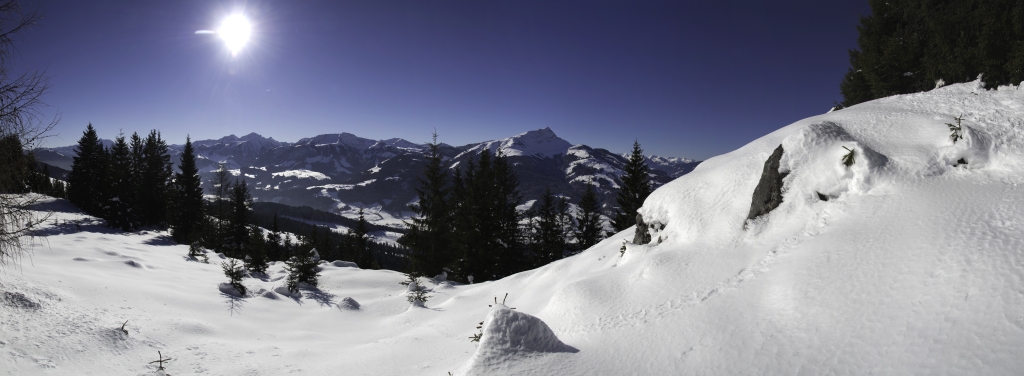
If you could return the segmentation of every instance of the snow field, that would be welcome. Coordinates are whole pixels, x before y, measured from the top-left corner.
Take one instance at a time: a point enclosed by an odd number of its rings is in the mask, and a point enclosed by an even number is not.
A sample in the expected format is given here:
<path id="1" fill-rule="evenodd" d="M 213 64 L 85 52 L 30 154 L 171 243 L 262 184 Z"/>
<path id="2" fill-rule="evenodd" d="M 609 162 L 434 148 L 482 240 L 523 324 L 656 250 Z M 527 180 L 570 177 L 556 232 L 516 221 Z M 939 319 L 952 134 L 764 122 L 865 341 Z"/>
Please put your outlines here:
<path id="1" fill-rule="evenodd" d="M 849 374 L 1011 375 L 1024 368 L 1024 256 L 1024 91 L 1012 86 L 986 92 L 972 83 L 947 86 L 930 92 L 881 99 L 804 120 L 782 128 L 735 151 L 703 162 L 692 172 L 656 190 L 640 209 L 646 221 L 666 226 L 654 235 L 661 243 L 623 246 L 633 228 L 615 235 L 581 254 L 499 280 L 467 286 L 423 281 L 432 296 L 423 309 L 409 306 L 399 272 L 359 270 L 344 263 L 323 264 L 320 290 L 302 290 L 302 297 L 266 296 L 283 284 L 282 264 L 271 265 L 266 280 L 248 278 L 244 282 L 254 293 L 244 299 L 220 292 L 218 284 L 227 281 L 218 267 L 184 260 L 188 247 L 173 245 L 160 233 L 119 234 L 92 222 L 76 233 L 65 226 L 46 229 L 48 245 L 35 248 L 33 257 L 0 277 L 0 374 L 146 374 L 157 350 L 175 359 L 167 366 L 170 374 L 363 374 L 367 375 L 522 374 L 596 375 Z M 782 205 L 759 219 L 744 221 L 766 157 L 780 144 L 785 148 L 781 166 L 786 171 Z M 952 145 L 946 124 L 963 114 L 964 140 Z M 89 219 L 54 202 L 47 206 L 58 219 Z M 848 169 L 841 164 L 844 146 L 855 151 L 856 163 Z M 480 321 L 486 323 L 480 345 L 468 341 Z M 487 307 L 508 293 L 507 306 Z M 129 335 L 117 334 L 126 318 Z M 963 157 L 967 166 L 952 166 Z"/>

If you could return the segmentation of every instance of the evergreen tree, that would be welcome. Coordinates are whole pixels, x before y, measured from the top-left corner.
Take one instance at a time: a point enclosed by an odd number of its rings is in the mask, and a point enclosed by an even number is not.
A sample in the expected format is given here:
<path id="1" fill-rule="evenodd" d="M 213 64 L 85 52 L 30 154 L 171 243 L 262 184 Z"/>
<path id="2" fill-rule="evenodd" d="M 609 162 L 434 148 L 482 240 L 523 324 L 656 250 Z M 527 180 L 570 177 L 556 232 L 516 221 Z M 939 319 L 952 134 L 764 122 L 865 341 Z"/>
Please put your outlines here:
<path id="1" fill-rule="evenodd" d="M 153 225 L 163 227 L 168 223 L 168 204 L 172 196 L 171 187 L 172 167 L 167 145 L 161 137 L 159 132 L 152 130 L 144 142 L 142 153 L 142 164 L 140 173 L 141 179 L 139 191 L 139 206 L 141 213 L 141 217 L 143 225 Z"/>
<path id="2" fill-rule="evenodd" d="M 178 244 L 189 244 L 199 239 L 200 230 L 204 228 L 205 218 L 202 182 L 199 173 L 192 144 L 189 137 L 187 137 L 183 152 L 180 157 L 179 173 L 175 174 L 174 184 L 175 200 L 175 209 L 172 224 L 172 237 Z"/>
<path id="3" fill-rule="evenodd" d="M 577 248 L 582 251 L 588 249 L 599 242 L 603 239 L 603 230 L 604 226 L 600 213 L 600 206 L 594 185 L 586 184 L 586 188 L 579 203 L 579 210 L 576 216 L 577 227 L 578 229 L 575 234 Z"/>
<path id="4" fill-rule="evenodd" d="M 454 216 L 452 223 L 454 228 L 453 247 L 457 249 L 459 257 L 454 259 L 449 268 L 452 272 L 449 276 L 455 280 L 468 281 L 471 275 L 476 282 L 497 279 L 528 268 L 530 264 L 525 256 L 524 237 L 519 223 L 522 216 L 516 208 L 522 200 L 518 190 L 518 179 L 504 155 L 499 153 L 493 160 L 489 151 L 483 150 L 478 161 L 468 160 L 464 174 L 458 170 L 453 179 L 452 191 Z"/>
<path id="5" fill-rule="evenodd" d="M 268 245 L 262 234 L 262 230 L 257 226 L 253 225 L 248 227 L 249 235 L 245 249 L 245 267 L 252 273 L 256 273 L 265 274 L 268 267 L 267 249 Z"/>
<path id="6" fill-rule="evenodd" d="M 364 211 L 361 207 L 358 212 L 359 218 L 355 229 L 350 232 L 350 236 L 353 240 L 353 244 L 356 260 L 354 260 L 360 268 L 369 269 L 378 269 L 379 265 L 374 257 L 368 237 L 368 224 L 364 216 Z"/>
<path id="7" fill-rule="evenodd" d="M 564 219 L 567 215 L 567 207 L 565 198 L 555 198 L 550 189 L 546 189 L 543 195 L 538 202 L 539 206 L 534 210 L 537 218 L 533 226 L 533 263 L 536 268 L 561 258 L 568 245 L 567 233 L 565 229 Z"/>
<path id="8" fill-rule="evenodd" d="M 53 197 L 61 197 L 56 191 L 54 181 L 50 175 L 49 164 L 44 164 L 42 172 L 43 183 L 40 187 L 40 193 L 44 193 Z"/>
<path id="9" fill-rule="evenodd" d="M 621 178 L 622 184 L 616 198 L 619 207 L 612 222 L 613 229 L 618 232 L 635 225 L 637 212 L 651 192 L 651 186 L 648 167 L 638 141 L 634 141 L 631 155 L 624 168 L 624 174 Z"/>
<path id="10" fill-rule="evenodd" d="M 985 85 L 990 88 L 1008 84 L 1019 84 L 1024 78 L 1024 15 L 1024 2 L 1017 0 L 870 0 L 871 14 L 860 19 L 858 49 L 849 51 L 850 67 L 840 84 L 845 106 L 896 94 L 904 94 L 933 89 L 939 80 L 949 83 L 973 81 L 980 74 Z"/>
<path id="11" fill-rule="evenodd" d="M 430 144 L 423 177 L 419 179 L 419 187 L 415 188 L 420 201 L 410 206 L 416 214 L 409 226 L 409 231 L 398 242 L 410 249 L 411 270 L 422 275 L 433 275 L 441 273 L 444 267 L 451 262 L 452 256 L 450 241 L 451 237 L 451 221 L 452 210 L 449 200 L 448 172 L 442 163 L 439 144 L 435 133 Z"/>
<path id="12" fill-rule="evenodd" d="M 224 165 L 220 164 L 218 170 L 217 169 L 213 180 L 214 200 L 212 213 L 216 219 L 215 226 L 209 227 L 208 234 L 203 237 L 208 242 L 207 247 L 219 252 L 226 252 L 230 248 L 231 240 L 229 234 L 228 218 L 230 215 L 230 198 L 232 191 L 232 185 L 229 179 L 229 174 Z"/>
<path id="13" fill-rule="evenodd" d="M 300 283 L 305 283 L 314 287 L 318 286 L 319 271 L 318 268 L 319 260 L 313 256 L 317 250 L 313 249 L 307 252 L 298 252 L 298 254 L 285 262 L 285 269 L 288 273 L 286 281 L 286 285 L 289 291 L 296 292 L 298 291 Z"/>
<path id="14" fill-rule="evenodd" d="M 0 138 L 0 193 L 24 193 L 31 189 L 34 191 L 40 183 L 33 181 L 35 173 L 34 162 L 30 156 L 25 154 L 23 145 L 20 138 L 15 134 L 11 134 Z"/>
<path id="15" fill-rule="evenodd" d="M 267 255 L 270 260 L 278 261 L 282 261 L 286 259 L 281 242 L 281 236 L 278 221 L 277 214 L 274 214 L 273 221 L 270 231 L 267 235 L 266 239 L 267 247 Z"/>
<path id="16" fill-rule="evenodd" d="M 104 179 L 107 173 L 104 149 L 93 127 L 90 123 L 80 139 L 76 148 L 76 155 L 73 159 L 72 167 L 68 177 L 69 190 L 68 197 L 71 202 L 81 208 L 84 212 L 94 215 L 100 215 L 103 205 Z"/>
<path id="17" fill-rule="evenodd" d="M 249 227 L 252 214 L 252 198 L 245 181 L 246 180 L 236 181 L 231 190 L 231 199 L 230 216 L 227 220 L 227 232 L 230 252 L 240 257 L 245 254 L 245 246 L 249 241 L 250 236 Z"/>
<path id="18" fill-rule="evenodd" d="M 247 291 L 245 287 L 241 282 L 245 275 L 245 270 L 242 265 L 237 262 L 237 260 L 233 258 L 221 263 L 222 269 L 226 277 L 229 277 L 229 282 L 240 294 L 245 295 Z"/>
<path id="19" fill-rule="evenodd" d="M 133 185 L 132 168 L 132 160 L 129 146 L 123 135 L 119 135 L 110 149 L 106 174 L 107 180 L 105 186 L 109 193 L 105 195 L 107 201 L 105 217 L 110 227 L 119 228 L 123 231 L 134 231 L 140 223 L 136 217 L 135 203 L 136 191 Z"/>

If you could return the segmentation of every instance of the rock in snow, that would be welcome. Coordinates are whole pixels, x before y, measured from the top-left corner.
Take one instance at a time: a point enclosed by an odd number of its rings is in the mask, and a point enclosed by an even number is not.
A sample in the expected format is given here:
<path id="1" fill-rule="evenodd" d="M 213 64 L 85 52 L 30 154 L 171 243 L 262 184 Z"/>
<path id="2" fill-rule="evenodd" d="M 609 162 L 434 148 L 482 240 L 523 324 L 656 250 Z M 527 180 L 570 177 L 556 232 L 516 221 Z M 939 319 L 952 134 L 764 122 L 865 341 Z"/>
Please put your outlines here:
<path id="1" fill-rule="evenodd" d="M 780 144 L 765 162 L 761 177 L 754 191 L 750 208 L 747 219 L 753 219 L 769 212 L 779 206 L 782 201 L 782 192 L 783 180 L 789 172 L 779 172 L 779 164 L 784 152 L 783 146 Z"/>

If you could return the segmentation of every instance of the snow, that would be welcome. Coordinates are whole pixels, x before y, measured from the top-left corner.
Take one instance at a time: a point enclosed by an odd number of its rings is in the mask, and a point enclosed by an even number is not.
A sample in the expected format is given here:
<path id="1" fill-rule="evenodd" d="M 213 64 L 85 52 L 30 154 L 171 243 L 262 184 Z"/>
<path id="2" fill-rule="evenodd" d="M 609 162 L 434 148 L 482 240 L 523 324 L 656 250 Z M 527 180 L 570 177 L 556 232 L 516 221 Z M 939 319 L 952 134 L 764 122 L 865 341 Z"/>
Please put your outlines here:
<path id="1" fill-rule="evenodd" d="M 500 140 L 484 142 L 459 154 L 455 158 L 457 159 L 466 154 L 475 154 L 484 149 L 490 150 L 490 152 L 495 153 L 500 150 L 507 156 L 532 156 L 542 158 L 548 158 L 557 155 L 567 155 L 569 149 L 572 145 L 567 141 L 558 137 L 550 128 L 541 129 L 525 132 L 512 137 Z"/>
<path id="2" fill-rule="evenodd" d="M 274 177 L 291 177 L 301 179 L 330 180 L 330 179 L 327 175 L 317 172 L 309 170 L 303 169 L 296 170 L 291 170 L 279 172 L 276 172 L 271 175 Z"/>
<path id="3" fill-rule="evenodd" d="M 247 278 L 242 282 L 252 293 L 241 298 L 219 290 L 226 280 L 214 256 L 209 265 L 186 260 L 187 246 L 172 244 L 166 232 L 119 233 L 69 207 L 64 200 L 51 200 L 44 206 L 58 221 L 81 222 L 82 230 L 48 223 L 31 257 L 0 275 L 0 369 L 11 375 L 58 374 L 142 374 L 155 371 L 156 351 L 175 359 L 167 365 L 167 374 L 235 374 L 500 375 L 525 374 L 604 375 L 637 374 L 897 374 L 974 375 L 1017 374 L 1024 365 L 1024 146 L 1024 91 L 1012 86 L 986 92 L 976 83 L 948 85 L 930 92 L 886 98 L 798 121 L 726 154 L 704 161 L 692 172 L 657 189 L 640 209 L 646 221 L 665 225 L 654 234 L 661 243 L 621 246 L 634 235 L 630 228 L 573 257 L 496 281 L 464 285 L 420 279 L 431 295 L 424 308 L 409 307 L 402 273 L 360 269 L 343 262 L 322 263 L 321 286 L 287 296 L 279 291 L 284 282 L 283 263 L 272 264 L 265 279 Z M 768 215 L 746 222 L 751 196 L 767 157 L 780 143 L 786 151 L 780 164 L 789 173 L 784 180 L 783 203 Z M 953 145 L 946 124 L 962 114 L 965 138 Z M 848 168 L 840 164 L 845 148 L 854 150 L 856 163 Z M 466 337 L 483 332 L 480 344 Z M 962 157 L 968 165 L 953 166 Z"/>

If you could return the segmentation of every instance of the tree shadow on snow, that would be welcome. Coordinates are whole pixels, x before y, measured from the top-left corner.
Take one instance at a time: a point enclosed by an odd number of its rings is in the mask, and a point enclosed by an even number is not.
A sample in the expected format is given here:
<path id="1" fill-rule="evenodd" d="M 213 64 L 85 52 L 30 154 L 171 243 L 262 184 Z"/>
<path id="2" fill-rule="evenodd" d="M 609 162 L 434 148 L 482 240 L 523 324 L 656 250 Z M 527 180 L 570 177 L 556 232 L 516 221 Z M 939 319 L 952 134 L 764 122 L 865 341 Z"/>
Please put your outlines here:
<path id="1" fill-rule="evenodd" d="M 238 313 L 241 314 L 241 312 L 244 307 L 245 297 L 241 297 L 221 292 L 221 296 L 226 298 L 225 302 L 230 316 L 233 316 L 234 313 Z"/>
<path id="2" fill-rule="evenodd" d="M 159 235 L 149 239 L 143 241 L 143 244 L 158 246 L 168 246 L 177 245 L 177 244 L 170 235 Z"/>
<path id="3" fill-rule="evenodd" d="M 337 303 L 333 300 L 337 297 L 335 295 L 317 288 L 309 288 L 304 290 L 307 292 L 306 297 L 310 298 L 318 303 L 322 306 L 332 306 Z"/>

